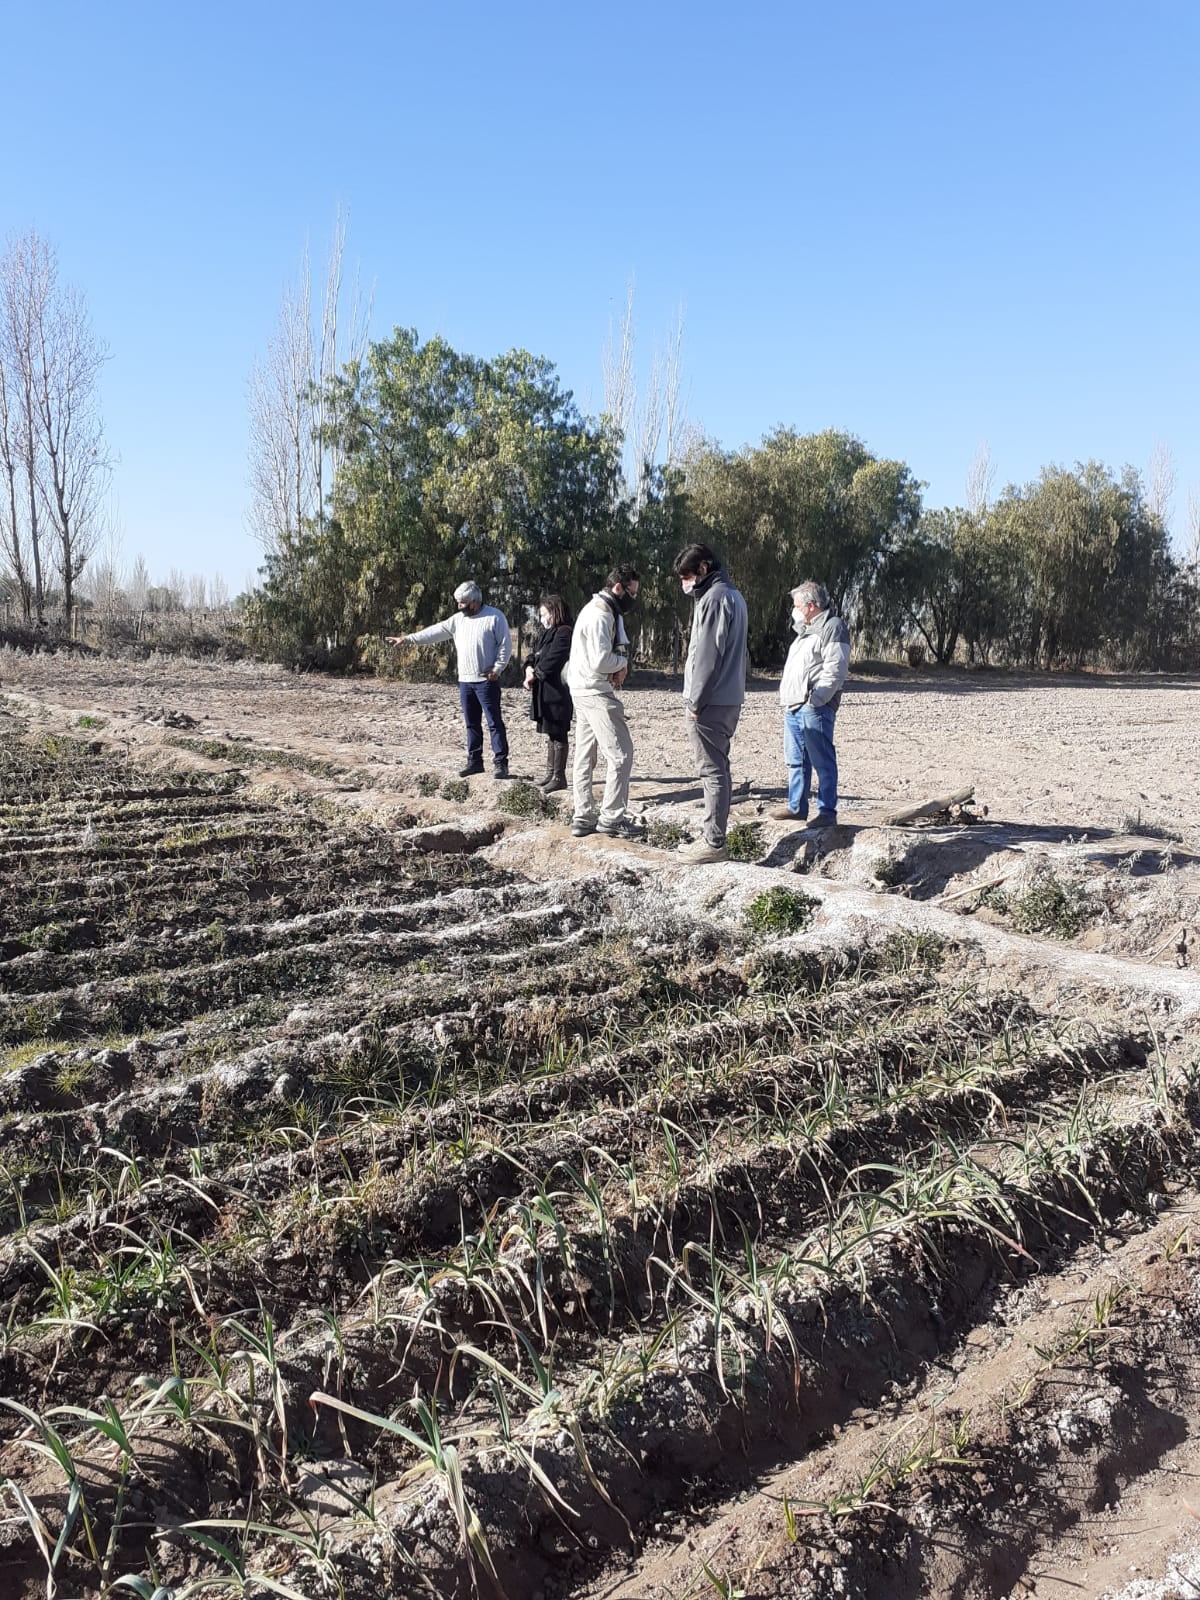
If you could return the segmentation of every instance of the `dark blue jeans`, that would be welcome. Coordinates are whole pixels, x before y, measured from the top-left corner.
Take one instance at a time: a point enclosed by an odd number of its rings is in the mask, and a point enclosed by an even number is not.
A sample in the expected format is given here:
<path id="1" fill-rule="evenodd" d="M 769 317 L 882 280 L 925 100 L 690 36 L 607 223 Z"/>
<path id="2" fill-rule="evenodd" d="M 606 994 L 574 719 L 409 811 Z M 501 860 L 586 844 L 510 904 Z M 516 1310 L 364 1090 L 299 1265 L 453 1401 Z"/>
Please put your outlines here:
<path id="1" fill-rule="evenodd" d="M 808 817 L 812 777 L 815 769 L 819 790 L 819 807 L 822 814 L 835 815 L 837 807 L 838 769 L 833 739 L 835 714 L 828 705 L 818 709 L 806 704 L 797 709 L 784 711 L 784 736 L 785 760 L 788 770 L 788 804 L 791 811 L 803 819 Z"/>
<path id="2" fill-rule="evenodd" d="M 468 763 L 482 762 L 483 754 L 482 720 L 486 717 L 494 763 L 502 763 L 508 761 L 508 741 L 501 711 L 501 692 L 499 683 L 490 679 L 477 682 L 460 682 L 460 703 L 466 728 Z"/>

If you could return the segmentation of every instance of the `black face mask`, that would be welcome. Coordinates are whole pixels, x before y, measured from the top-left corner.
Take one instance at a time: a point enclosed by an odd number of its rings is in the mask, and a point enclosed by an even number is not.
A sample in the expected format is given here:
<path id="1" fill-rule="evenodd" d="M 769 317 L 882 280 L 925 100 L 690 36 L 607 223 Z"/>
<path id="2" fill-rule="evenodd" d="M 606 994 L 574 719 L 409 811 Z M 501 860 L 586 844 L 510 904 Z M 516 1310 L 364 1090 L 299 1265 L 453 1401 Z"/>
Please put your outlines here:
<path id="1" fill-rule="evenodd" d="M 614 594 L 612 597 L 621 615 L 627 615 L 637 604 L 637 597 L 625 592 L 618 596 Z"/>

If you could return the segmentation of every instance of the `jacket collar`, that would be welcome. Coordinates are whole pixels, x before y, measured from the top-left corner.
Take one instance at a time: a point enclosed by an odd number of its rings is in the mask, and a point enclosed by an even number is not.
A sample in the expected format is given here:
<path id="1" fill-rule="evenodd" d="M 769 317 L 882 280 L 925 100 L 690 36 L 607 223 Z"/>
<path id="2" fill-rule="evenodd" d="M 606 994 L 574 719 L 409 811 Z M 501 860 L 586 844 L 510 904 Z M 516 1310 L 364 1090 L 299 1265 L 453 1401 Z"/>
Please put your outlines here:
<path id="1" fill-rule="evenodd" d="M 694 598 L 704 594 L 723 574 L 720 564 L 715 564 L 705 576 L 697 581 L 692 592 Z"/>

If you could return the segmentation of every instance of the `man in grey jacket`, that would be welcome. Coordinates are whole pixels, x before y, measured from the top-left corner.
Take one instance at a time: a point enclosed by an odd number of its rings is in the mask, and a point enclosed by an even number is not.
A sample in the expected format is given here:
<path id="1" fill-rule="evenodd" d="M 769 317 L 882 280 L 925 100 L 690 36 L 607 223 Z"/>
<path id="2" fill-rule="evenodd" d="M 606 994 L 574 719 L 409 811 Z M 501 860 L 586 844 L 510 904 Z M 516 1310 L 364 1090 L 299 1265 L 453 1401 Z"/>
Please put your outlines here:
<path id="1" fill-rule="evenodd" d="M 673 564 L 684 592 L 693 596 L 694 610 L 683 688 L 690 740 L 704 794 L 704 814 L 700 838 L 678 850 L 681 859 L 695 863 L 727 861 L 726 833 L 732 794 L 730 747 L 745 697 L 746 669 L 747 609 L 743 598 L 732 584 L 714 552 L 707 545 L 693 544 L 681 551 Z"/>
<path id="2" fill-rule="evenodd" d="M 822 584 L 809 580 L 792 591 L 793 625 L 797 636 L 790 649 L 779 688 L 784 718 L 785 761 L 788 769 L 788 807 L 780 816 L 789 820 L 807 821 L 812 779 L 816 772 L 819 795 L 819 810 L 811 829 L 831 828 L 837 821 L 838 768 L 834 740 L 834 724 L 849 669 L 850 639 L 845 623 L 831 611 L 828 593 Z"/>
<path id="3" fill-rule="evenodd" d="M 388 637 L 387 643 L 427 645 L 453 640 L 456 647 L 460 702 L 466 732 L 467 760 L 459 775 L 465 777 L 484 772 L 482 722 L 486 717 L 493 756 L 493 771 L 495 779 L 509 779 L 507 735 L 502 715 L 499 677 L 511 656 L 511 633 L 502 612 L 483 604 L 482 593 L 475 581 L 460 583 L 454 592 L 457 611 L 448 618 L 414 633 Z"/>

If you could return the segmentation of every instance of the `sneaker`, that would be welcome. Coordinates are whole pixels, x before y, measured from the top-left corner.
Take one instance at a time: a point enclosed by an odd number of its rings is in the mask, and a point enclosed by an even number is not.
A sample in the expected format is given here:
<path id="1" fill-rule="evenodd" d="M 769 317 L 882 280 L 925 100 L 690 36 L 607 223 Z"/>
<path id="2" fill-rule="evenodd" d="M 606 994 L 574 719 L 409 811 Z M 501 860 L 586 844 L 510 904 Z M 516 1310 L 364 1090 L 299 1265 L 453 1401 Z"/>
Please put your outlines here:
<path id="1" fill-rule="evenodd" d="M 602 824 L 598 825 L 595 830 L 597 834 L 605 837 L 629 840 L 644 841 L 645 837 L 645 831 L 643 827 L 627 818 L 621 818 L 616 823 L 607 826 Z"/>
<path id="2" fill-rule="evenodd" d="M 570 832 L 573 837 L 584 837 L 589 836 L 597 831 L 596 819 L 589 817 L 577 817 L 572 820 Z"/>
<path id="3" fill-rule="evenodd" d="M 693 842 L 681 845 L 677 851 L 678 858 L 686 863 L 695 864 L 723 862 L 729 859 L 727 844 L 714 845 L 702 837 Z"/>
<path id="4" fill-rule="evenodd" d="M 458 777 L 468 777 L 481 774 L 485 771 L 482 761 L 475 762 L 469 761 L 463 768 L 459 769 Z"/>
<path id="5" fill-rule="evenodd" d="M 493 778 L 496 780 L 507 780 L 511 778 L 507 761 L 495 763 L 493 769 Z"/>
<path id="6" fill-rule="evenodd" d="M 819 812 L 808 826 L 810 831 L 826 830 L 837 826 L 837 818 L 836 813 Z"/>

